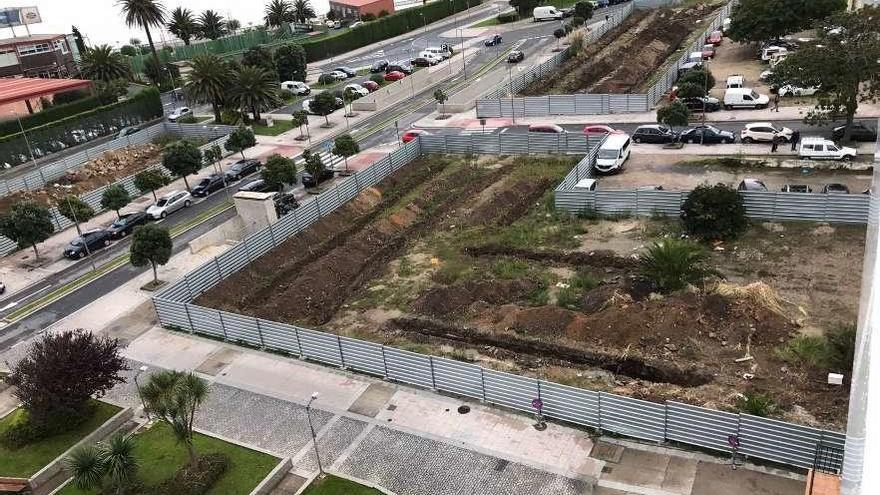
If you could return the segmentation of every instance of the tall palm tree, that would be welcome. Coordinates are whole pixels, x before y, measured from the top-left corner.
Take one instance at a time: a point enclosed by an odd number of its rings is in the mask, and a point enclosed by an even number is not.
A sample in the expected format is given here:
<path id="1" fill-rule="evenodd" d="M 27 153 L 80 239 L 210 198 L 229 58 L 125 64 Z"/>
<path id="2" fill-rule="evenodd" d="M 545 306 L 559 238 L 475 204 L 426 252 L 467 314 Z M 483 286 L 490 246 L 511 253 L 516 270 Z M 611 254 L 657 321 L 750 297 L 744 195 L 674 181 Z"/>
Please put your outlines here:
<path id="1" fill-rule="evenodd" d="M 273 0 L 268 4 L 266 6 L 264 12 L 264 19 L 267 26 L 272 27 L 281 27 L 285 22 L 289 22 L 293 17 L 293 11 L 289 0 Z"/>
<path id="2" fill-rule="evenodd" d="M 104 44 L 88 48 L 81 55 L 79 66 L 82 76 L 90 80 L 108 82 L 118 79 L 128 77 L 130 73 L 130 67 L 128 62 L 123 55 L 118 52 L 114 52 L 112 48 L 108 44 Z"/>
<path id="3" fill-rule="evenodd" d="M 166 12 L 164 5 L 158 0 L 117 0 L 117 4 L 120 8 L 125 17 L 126 24 L 131 27 L 139 27 L 145 30 L 152 54 L 158 66 L 159 60 L 149 27 L 159 27 L 163 26 L 165 22 Z"/>
<path id="4" fill-rule="evenodd" d="M 215 55 L 211 54 L 201 54 L 193 57 L 191 64 L 191 70 L 188 74 L 184 85 L 186 92 L 198 101 L 211 103 L 215 117 L 215 122 L 219 123 L 221 119 L 220 110 L 224 100 L 224 95 L 232 79 L 232 72 L 224 61 Z"/>
<path id="5" fill-rule="evenodd" d="M 170 20 L 167 25 L 169 31 L 183 41 L 185 45 L 189 45 L 192 38 L 198 34 L 199 30 L 199 25 L 196 21 L 190 9 L 178 7 L 171 12 Z"/>
<path id="6" fill-rule="evenodd" d="M 198 21 L 202 37 L 208 39 L 215 40 L 225 35 L 226 33 L 226 28 L 223 17 L 216 12 L 210 9 L 204 11 L 199 17 Z"/>
<path id="7" fill-rule="evenodd" d="M 230 103 L 239 108 L 251 110 L 254 120 L 260 120 L 260 111 L 269 108 L 274 104 L 278 103 L 278 86 L 274 75 L 268 71 L 255 66 L 242 66 L 234 75 L 232 86 L 229 91 Z"/>
<path id="8" fill-rule="evenodd" d="M 241 22 L 236 19 L 229 19 L 225 21 L 225 26 L 228 33 L 235 34 L 241 27 Z"/>
<path id="9" fill-rule="evenodd" d="M 308 19 L 316 17 L 316 13 L 311 5 L 309 0 L 294 0 L 293 8 L 294 20 L 301 23 L 306 23 Z"/>

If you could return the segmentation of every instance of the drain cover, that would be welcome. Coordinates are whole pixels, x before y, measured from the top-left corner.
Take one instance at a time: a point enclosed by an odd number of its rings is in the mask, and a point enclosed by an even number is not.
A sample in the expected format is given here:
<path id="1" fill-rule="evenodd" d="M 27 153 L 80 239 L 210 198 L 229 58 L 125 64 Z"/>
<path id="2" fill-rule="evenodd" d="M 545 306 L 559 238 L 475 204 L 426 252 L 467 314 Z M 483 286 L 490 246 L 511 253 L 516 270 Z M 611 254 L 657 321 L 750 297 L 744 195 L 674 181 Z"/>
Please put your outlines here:
<path id="1" fill-rule="evenodd" d="M 459 414 L 465 414 L 469 412 L 470 412 L 470 407 L 466 405 L 461 405 L 463 406 L 459 406 L 457 410 Z"/>

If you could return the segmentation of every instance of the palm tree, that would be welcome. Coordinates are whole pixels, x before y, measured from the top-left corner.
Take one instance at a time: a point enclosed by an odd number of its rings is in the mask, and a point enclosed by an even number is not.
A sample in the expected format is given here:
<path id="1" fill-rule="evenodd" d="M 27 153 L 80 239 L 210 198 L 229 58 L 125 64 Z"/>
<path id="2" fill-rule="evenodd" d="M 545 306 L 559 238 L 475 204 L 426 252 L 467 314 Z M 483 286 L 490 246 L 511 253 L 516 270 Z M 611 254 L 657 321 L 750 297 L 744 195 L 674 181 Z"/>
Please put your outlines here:
<path id="1" fill-rule="evenodd" d="M 221 119 L 220 111 L 224 95 L 232 79 L 232 73 L 226 63 L 216 55 L 210 54 L 201 54 L 193 57 L 191 64 L 191 70 L 188 74 L 184 85 L 186 92 L 198 101 L 211 103 L 215 117 L 215 122 L 219 123 Z"/>
<path id="2" fill-rule="evenodd" d="M 121 495 L 129 484 L 134 480 L 138 467 L 137 462 L 133 454 L 134 446 L 134 442 L 132 437 L 121 434 L 116 434 L 111 438 L 109 442 L 101 447 L 103 458 L 103 462 L 106 475 L 117 489 L 117 494 Z"/>
<path id="3" fill-rule="evenodd" d="M 666 293 L 682 289 L 689 284 L 700 283 L 711 271 L 704 265 L 708 259 L 706 251 L 699 245 L 691 241 L 670 238 L 653 243 L 639 258 L 640 270 L 642 276 L 653 283 L 660 292 Z"/>
<path id="4" fill-rule="evenodd" d="M 196 21 L 190 9 L 178 7 L 171 12 L 171 19 L 167 26 L 169 31 L 183 41 L 185 45 L 189 45 L 192 38 L 198 34 L 199 30 L 199 25 Z"/>
<path id="5" fill-rule="evenodd" d="M 195 414 L 198 408 L 208 395 L 208 387 L 206 382 L 193 374 L 170 370 L 166 370 L 151 375 L 149 380 L 140 390 L 141 397 L 146 405 L 147 409 L 170 425 L 174 434 L 179 442 L 185 444 L 192 463 L 197 459 L 193 446 L 193 429 Z"/>
<path id="6" fill-rule="evenodd" d="M 281 27 L 285 22 L 289 22 L 293 17 L 293 11 L 289 0 L 273 0 L 268 4 L 266 6 L 264 12 L 264 19 L 267 26 L 272 27 Z"/>
<path id="7" fill-rule="evenodd" d="M 294 0 L 293 9 L 293 16 L 295 21 L 302 23 L 306 23 L 308 19 L 316 17 L 316 13 L 308 0 Z"/>
<path id="8" fill-rule="evenodd" d="M 76 487 L 84 491 L 89 491 L 100 486 L 105 473 L 104 459 L 99 448 L 93 445 L 81 445 L 72 451 L 69 457 L 65 458 L 65 468 L 72 477 Z"/>
<path id="9" fill-rule="evenodd" d="M 114 80 L 128 77 L 130 73 L 130 67 L 128 62 L 123 55 L 114 51 L 109 45 L 105 44 L 88 48 L 81 54 L 81 58 L 79 66 L 82 76 L 93 81 L 98 81 L 109 82 Z"/>
<path id="10" fill-rule="evenodd" d="M 140 27 L 145 30 L 147 38 L 152 54 L 158 66 L 159 60 L 149 27 L 159 27 L 163 26 L 165 22 L 166 12 L 164 5 L 158 0 L 117 0 L 117 4 L 121 9 L 125 17 L 126 24 L 131 27 Z"/>
<path id="11" fill-rule="evenodd" d="M 241 22 L 236 19 L 229 19 L 225 21 L 225 26 L 228 33 L 235 34 L 241 27 Z"/>
<path id="12" fill-rule="evenodd" d="M 252 112 L 254 120 L 260 121 L 260 111 L 279 102 L 277 84 L 274 77 L 269 71 L 253 66 L 242 66 L 234 75 L 232 87 L 229 92 L 230 98 L 230 103 L 239 108 L 248 109 Z"/>
<path id="13" fill-rule="evenodd" d="M 204 11 L 199 17 L 198 21 L 202 37 L 208 39 L 215 40 L 225 35 L 226 33 L 226 28 L 223 17 L 216 12 L 210 9 Z"/>

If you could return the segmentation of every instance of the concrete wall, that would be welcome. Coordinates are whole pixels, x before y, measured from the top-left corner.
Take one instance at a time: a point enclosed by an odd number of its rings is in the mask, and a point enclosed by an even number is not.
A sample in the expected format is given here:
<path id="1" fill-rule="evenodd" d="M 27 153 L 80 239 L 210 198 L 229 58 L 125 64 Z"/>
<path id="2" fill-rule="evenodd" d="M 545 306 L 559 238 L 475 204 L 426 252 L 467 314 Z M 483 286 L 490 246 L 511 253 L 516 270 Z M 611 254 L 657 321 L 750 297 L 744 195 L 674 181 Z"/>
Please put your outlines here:
<path id="1" fill-rule="evenodd" d="M 284 458 L 279 463 L 250 493 L 250 495 L 268 495 L 278 484 L 290 470 L 292 467 L 292 458 Z"/>
<path id="2" fill-rule="evenodd" d="M 274 205 L 273 199 L 274 193 L 237 192 L 233 197 L 236 210 L 243 223 L 243 231 L 248 234 L 258 231 L 277 221 L 278 217 Z"/>
<path id="3" fill-rule="evenodd" d="M 197 253 L 203 249 L 212 246 L 223 244 L 229 241 L 238 241 L 244 236 L 244 222 L 240 216 L 236 216 L 223 223 L 189 242 L 190 250 L 193 254 Z"/>

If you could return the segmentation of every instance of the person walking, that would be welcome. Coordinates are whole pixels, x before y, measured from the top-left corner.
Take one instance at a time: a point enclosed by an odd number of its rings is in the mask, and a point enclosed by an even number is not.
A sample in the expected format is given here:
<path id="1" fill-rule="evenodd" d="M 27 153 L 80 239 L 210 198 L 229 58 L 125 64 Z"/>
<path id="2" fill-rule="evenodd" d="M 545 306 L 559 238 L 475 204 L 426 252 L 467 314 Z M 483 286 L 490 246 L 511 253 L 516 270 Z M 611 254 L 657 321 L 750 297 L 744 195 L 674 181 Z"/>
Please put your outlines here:
<path id="1" fill-rule="evenodd" d="M 771 152 L 777 152 L 778 145 L 781 139 L 778 135 L 774 135 L 772 139 Z"/>
<path id="2" fill-rule="evenodd" d="M 791 145 L 791 151 L 795 151 L 797 150 L 797 146 L 800 140 L 800 132 L 796 129 L 792 134 L 790 139 Z"/>
<path id="3" fill-rule="evenodd" d="M 776 112 L 779 112 L 779 102 L 780 98 L 778 93 L 774 95 L 774 105 L 772 110 Z"/>

